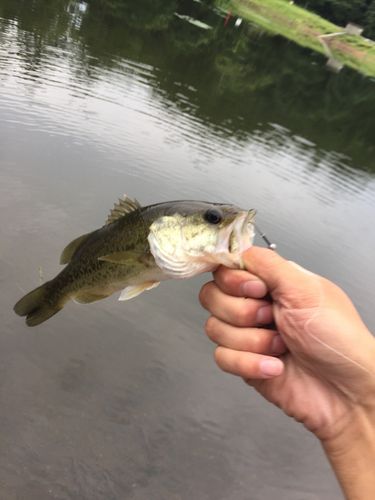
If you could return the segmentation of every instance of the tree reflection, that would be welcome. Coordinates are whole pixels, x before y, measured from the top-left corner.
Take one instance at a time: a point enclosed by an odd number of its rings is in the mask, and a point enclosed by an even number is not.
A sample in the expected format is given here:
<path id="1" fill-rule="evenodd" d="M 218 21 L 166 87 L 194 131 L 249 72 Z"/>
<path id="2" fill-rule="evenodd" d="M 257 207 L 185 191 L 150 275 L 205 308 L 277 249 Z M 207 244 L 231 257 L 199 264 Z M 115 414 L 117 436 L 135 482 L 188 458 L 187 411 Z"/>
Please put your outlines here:
<path id="1" fill-rule="evenodd" d="M 224 137 L 236 136 L 238 141 L 246 141 L 249 135 L 270 123 L 277 123 L 294 133 L 303 136 L 327 151 L 333 150 L 351 157 L 353 167 L 375 171 L 373 136 L 373 118 L 375 111 L 374 81 L 346 67 L 337 75 L 324 70 L 325 58 L 277 36 L 268 36 L 258 28 L 244 23 L 235 29 L 233 20 L 224 28 L 224 17 L 205 4 L 184 0 L 142 0 L 137 1 L 103 0 L 88 0 L 87 7 L 82 8 L 83 3 L 64 0 L 39 0 L 29 3 L 18 0 L 0 0 L 0 17 L 17 20 L 19 55 L 26 72 L 32 72 L 35 78 L 45 70 L 43 53 L 52 49 L 60 50 L 58 57 L 73 58 L 72 78 L 85 79 L 90 83 L 92 67 L 98 66 L 109 69 L 121 58 L 154 67 L 149 83 L 158 99 L 168 106 L 172 103 L 186 113 L 192 114 L 208 127 L 219 130 Z M 203 29 L 175 16 L 175 12 L 199 20 L 213 29 Z"/>

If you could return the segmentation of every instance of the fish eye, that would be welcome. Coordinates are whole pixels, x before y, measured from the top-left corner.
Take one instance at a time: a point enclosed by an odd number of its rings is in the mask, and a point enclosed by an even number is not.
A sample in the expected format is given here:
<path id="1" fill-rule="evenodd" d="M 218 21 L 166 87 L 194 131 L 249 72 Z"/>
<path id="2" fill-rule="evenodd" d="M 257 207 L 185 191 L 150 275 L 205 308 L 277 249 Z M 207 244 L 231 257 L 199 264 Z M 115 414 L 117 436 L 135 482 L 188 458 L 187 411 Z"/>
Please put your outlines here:
<path id="1" fill-rule="evenodd" d="M 205 215 L 205 218 L 209 223 L 214 224 L 219 224 L 222 220 L 222 214 L 218 209 L 214 208 L 212 208 L 207 211 Z"/>

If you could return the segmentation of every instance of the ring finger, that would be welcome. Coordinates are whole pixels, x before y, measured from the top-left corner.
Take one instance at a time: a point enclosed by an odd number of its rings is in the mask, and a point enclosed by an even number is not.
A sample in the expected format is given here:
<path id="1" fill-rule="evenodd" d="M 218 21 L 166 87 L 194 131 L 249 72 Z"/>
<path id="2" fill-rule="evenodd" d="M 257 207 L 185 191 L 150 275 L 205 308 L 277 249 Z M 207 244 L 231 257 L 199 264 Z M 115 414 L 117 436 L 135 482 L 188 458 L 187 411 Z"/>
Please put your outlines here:
<path id="1" fill-rule="evenodd" d="M 287 349 L 283 341 L 277 331 L 258 328 L 239 328 L 225 323 L 212 315 L 207 321 L 205 329 L 207 335 L 211 340 L 217 344 L 227 348 L 239 351 L 244 351 L 261 354 L 277 356 L 283 354 Z"/>

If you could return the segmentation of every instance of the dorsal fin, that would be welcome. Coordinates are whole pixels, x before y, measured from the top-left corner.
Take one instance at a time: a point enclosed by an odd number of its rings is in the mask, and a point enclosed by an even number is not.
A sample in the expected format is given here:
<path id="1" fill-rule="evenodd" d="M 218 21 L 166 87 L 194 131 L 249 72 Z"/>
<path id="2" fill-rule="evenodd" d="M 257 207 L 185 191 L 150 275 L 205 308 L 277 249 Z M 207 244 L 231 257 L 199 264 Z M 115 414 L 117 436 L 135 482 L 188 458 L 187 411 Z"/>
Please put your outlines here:
<path id="1" fill-rule="evenodd" d="M 127 214 L 133 211 L 140 209 L 142 207 L 135 197 L 133 202 L 128 196 L 124 195 L 124 200 L 119 199 L 119 204 L 114 204 L 115 209 L 110 210 L 110 214 L 105 224 L 108 225 Z"/>
<path id="2" fill-rule="evenodd" d="M 92 232 L 89 233 L 84 235 L 77 238 L 70 243 L 63 251 L 60 258 L 60 264 L 68 264 L 71 260 L 76 250 L 91 236 Z"/>

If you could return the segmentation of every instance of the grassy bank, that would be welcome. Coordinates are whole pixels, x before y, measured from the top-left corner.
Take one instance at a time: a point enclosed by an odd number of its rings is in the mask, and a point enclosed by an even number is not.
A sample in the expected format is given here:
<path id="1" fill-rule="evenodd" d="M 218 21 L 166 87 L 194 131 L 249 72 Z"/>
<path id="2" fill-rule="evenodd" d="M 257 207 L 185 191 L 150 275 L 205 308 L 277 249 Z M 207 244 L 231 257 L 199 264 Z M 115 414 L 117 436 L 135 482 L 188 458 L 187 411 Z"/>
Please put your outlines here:
<path id="1" fill-rule="evenodd" d="M 301 45 L 325 54 L 323 47 L 318 38 L 319 35 L 342 32 L 343 28 L 333 24 L 317 15 L 289 2 L 289 0 L 224 0 L 221 4 L 234 14 L 262 26 L 269 31 L 282 35 Z M 333 54 L 340 62 L 369 76 L 375 77 L 375 44 L 361 37 L 345 34 L 330 40 L 329 46 Z"/>

